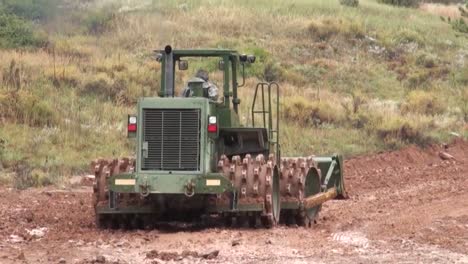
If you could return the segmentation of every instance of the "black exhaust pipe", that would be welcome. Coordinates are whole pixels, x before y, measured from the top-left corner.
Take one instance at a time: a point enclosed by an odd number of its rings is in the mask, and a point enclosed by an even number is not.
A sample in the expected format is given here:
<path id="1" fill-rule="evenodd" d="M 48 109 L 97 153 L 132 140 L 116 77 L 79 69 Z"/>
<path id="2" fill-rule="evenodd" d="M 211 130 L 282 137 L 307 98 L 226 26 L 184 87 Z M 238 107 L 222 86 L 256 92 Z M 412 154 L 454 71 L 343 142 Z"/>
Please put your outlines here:
<path id="1" fill-rule="evenodd" d="M 164 82 L 165 86 L 164 89 L 165 93 L 165 97 L 174 97 L 174 64 L 172 48 L 169 44 L 164 48 L 165 56 L 164 65 L 165 76 L 164 74 L 165 79 Z"/>

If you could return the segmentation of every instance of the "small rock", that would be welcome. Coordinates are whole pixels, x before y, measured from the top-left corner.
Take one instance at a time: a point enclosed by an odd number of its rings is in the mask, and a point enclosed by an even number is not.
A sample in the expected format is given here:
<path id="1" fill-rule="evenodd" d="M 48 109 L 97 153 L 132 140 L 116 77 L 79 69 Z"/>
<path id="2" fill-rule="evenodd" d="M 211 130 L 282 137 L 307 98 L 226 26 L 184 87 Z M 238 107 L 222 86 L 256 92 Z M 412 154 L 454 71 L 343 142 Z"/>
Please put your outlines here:
<path id="1" fill-rule="evenodd" d="M 76 185 L 80 184 L 84 186 L 92 186 L 94 181 L 95 177 L 94 175 L 85 175 L 87 176 L 79 177 L 81 178 L 74 181 Z"/>
<path id="2" fill-rule="evenodd" d="M 117 247 L 122 247 L 130 245 L 125 241 L 120 241 L 115 244 Z"/>
<path id="3" fill-rule="evenodd" d="M 232 246 L 236 246 L 240 245 L 240 240 L 233 240 L 232 242 Z"/>
<path id="4" fill-rule="evenodd" d="M 216 250 L 212 251 L 208 253 L 202 255 L 203 258 L 206 259 L 212 259 L 216 258 L 219 254 L 219 250 Z"/>
<path id="5" fill-rule="evenodd" d="M 101 255 L 97 256 L 94 262 L 95 263 L 105 263 L 106 261 L 105 257 Z"/>
<path id="6" fill-rule="evenodd" d="M 63 258 L 60 258 L 58 262 L 60 264 L 65 264 L 66 262 L 67 261 Z"/>
<path id="7" fill-rule="evenodd" d="M 30 211 L 29 210 L 24 213 L 24 218 L 28 223 L 32 222 L 34 218 L 34 214 Z"/>
<path id="8" fill-rule="evenodd" d="M 10 235 L 10 238 L 9 236 L 8 242 L 13 243 L 20 243 L 24 241 L 25 240 L 21 237 L 17 235 Z"/>
<path id="9" fill-rule="evenodd" d="M 271 239 L 267 239 L 265 243 L 268 244 L 273 244 L 273 241 Z"/>
<path id="10" fill-rule="evenodd" d="M 455 160 L 455 157 L 450 154 L 446 152 L 441 151 L 440 153 L 439 151 L 439 157 L 443 160 Z"/>
<path id="11" fill-rule="evenodd" d="M 36 228 L 31 230 L 27 229 L 26 230 L 31 237 L 35 238 L 39 238 L 43 237 L 48 229 L 45 227 L 41 227 L 43 228 Z"/>
<path id="12" fill-rule="evenodd" d="M 24 252 L 21 252 L 17 257 L 18 260 L 25 260 L 25 257 Z"/>

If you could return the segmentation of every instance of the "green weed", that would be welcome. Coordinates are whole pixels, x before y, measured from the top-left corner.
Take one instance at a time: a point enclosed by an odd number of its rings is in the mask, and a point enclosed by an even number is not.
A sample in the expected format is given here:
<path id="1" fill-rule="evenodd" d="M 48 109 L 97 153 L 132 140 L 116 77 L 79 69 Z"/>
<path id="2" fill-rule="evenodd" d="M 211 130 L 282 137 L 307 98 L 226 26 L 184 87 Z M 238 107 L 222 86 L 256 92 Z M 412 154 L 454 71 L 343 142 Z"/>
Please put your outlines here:
<path id="1" fill-rule="evenodd" d="M 446 110 L 446 106 L 443 102 L 441 97 L 433 93 L 420 90 L 416 90 L 409 93 L 407 97 L 406 102 L 402 104 L 401 109 L 403 113 L 415 113 L 427 115 L 431 115 L 442 114 Z"/>

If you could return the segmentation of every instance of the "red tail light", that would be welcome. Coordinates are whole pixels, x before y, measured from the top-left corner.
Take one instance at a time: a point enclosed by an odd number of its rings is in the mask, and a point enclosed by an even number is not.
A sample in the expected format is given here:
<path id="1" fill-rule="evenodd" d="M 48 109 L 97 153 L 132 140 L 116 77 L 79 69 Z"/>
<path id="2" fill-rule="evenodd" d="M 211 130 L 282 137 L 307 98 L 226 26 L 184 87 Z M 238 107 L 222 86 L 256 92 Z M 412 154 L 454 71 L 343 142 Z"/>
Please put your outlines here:
<path id="1" fill-rule="evenodd" d="M 128 116 L 128 131 L 129 133 L 133 133 L 137 132 L 137 120 L 136 116 Z"/>
<path id="2" fill-rule="evenodd" d="M 128 132 L 136 132 L 137 130 L 137 125 L 135 124 L 128 124 Z"/>
<path id="3" fill-rule="evenodd" d="M 208 127 L 208 132 L 212 133 L 216 133 L 218 128 L 217 129 L 217 124 L 209 124 Z"/>
<path id="4" fill-rule="evenodd" d="M 209 116 L 208 121 L 208 127 L 207 129 L 209 133 L 216 133 L 218 129 L 217 122 L 217 117 L 215 116 Z"/>

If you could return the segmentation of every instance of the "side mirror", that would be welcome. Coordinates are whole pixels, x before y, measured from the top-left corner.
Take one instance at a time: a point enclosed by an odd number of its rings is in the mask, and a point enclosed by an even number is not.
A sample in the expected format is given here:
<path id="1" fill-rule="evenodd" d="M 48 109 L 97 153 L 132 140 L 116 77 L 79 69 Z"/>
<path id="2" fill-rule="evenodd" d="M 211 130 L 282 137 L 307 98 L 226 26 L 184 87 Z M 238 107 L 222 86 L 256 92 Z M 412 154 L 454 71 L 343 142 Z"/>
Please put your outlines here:
<path id="1" fill-rule="evenodd" d="M 218 69 L 222 71 L 224 71 L 224 60 L 220 60 L 218 63 Z"/>
<path id="2" fill-rule="evenodd" d="M 257 58 L 253 55 L 251 55 L 241 54 L 240 56 L 239 54 L 239 59 L 241 63 L 254 63 L 256 59 Z"/>
<path id="3" fill-rule="evenodd" d="M 186 60 L 179 60 L 178 63 L 178 69 L 183 71 L 188 69 L 188 61 Z"/>

